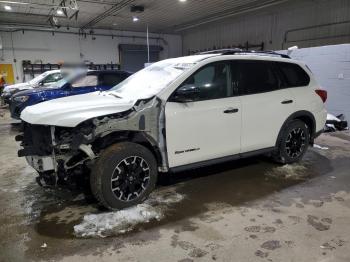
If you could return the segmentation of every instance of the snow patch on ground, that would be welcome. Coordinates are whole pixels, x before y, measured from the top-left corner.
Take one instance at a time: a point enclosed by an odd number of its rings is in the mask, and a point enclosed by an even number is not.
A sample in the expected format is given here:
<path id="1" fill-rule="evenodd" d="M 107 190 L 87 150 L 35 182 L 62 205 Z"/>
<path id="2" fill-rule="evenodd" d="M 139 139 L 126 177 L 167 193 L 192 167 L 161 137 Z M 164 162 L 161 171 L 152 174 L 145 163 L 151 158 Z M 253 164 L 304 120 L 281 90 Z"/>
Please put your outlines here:
<path id="1" fill-rule="evenodd" d="M 82 223 L 78 225 L 74 226 L 74 231 L 77 236 L 86 237 L 98 236 L 102 237 L 110 235 L 114 233 L 124 233 L 133 229 L 135 225 L 142 223 L 146 223 L 153 219 L 160 219 L 161 213 L 157 210 L 151 206 L 146 204 L 141 204 L 134 207 L 128 209 L 115 212 L 99 214 L 93 214 L 85 215 Z"/>
<path id="2" fill-rule="evenodd" d="M 307 169 L 305 166 L 298 164 L 289 164 L 282 166 L 273 168 L 272 170 L 267 173 L 267 176 L 278 178 L 282 178 L 296 180 L 304 180 L 307 176 Z"/>
<path id="3" fill-rule="evenodd" d="M 111 212 L 96 214 L 91 214 L 85 215 L 82 222 L 74 227 L 75 235 L 79 237 L 103 237 L 121 234 L 130 231 L 135 228 L 139 224 L 149 223 L 152 220 L 161 220 L 165 213 L 170 207 L 170 206 L 183 200 L 184 196 L 173 191 L 166 190 L 161 192 L 154 193 L 143 203 L 127 209 Z"/>
<path id="4" fill-rule="evenodd" d="M 330 149 L 327 147 L 323 147 L 319 145 L 315 144 L 312 146 L 317 149 L 326 150 Z"/>

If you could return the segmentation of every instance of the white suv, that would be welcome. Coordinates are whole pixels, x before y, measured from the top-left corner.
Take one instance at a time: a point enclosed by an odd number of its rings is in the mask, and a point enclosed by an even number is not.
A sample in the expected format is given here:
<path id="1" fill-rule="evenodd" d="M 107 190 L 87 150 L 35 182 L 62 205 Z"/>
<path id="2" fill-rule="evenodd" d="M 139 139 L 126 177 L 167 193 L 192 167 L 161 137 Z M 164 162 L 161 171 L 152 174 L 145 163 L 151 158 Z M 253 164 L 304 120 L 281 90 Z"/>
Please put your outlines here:
<path id="1" fill-rule="evenodd" d="M 287 56 L 274 53 L 247 52 L 236 50 L 223 50 L 215 52 L 166 60 L 154 64 L 138 72 L 107 92 L 98 92 L 53 100 L 28 107 L 22 112 L 21 117 L 24 122 L 24 133 L 16 137 L 23 147 L 19 152 L 19 156 L 25 156 L 29 164 L 37 170 L 39 174 L 37 181 L 49 185 L 80 185 L 85 181 L 89 182 L 93 193 L 102 205 L 110 209 L 120 209 L 142 202 L 155 187 L 158 173 L 188 169 L 258 154 L 269 153 L 273 158 L 281 163 L 292 163 L 300 160 L 309 146 L 322 130 L 326 121 L 326 111 L 324 105 L 328 93 L 320 89 L 311 72 L 303 63 L 291 60 Z"/>

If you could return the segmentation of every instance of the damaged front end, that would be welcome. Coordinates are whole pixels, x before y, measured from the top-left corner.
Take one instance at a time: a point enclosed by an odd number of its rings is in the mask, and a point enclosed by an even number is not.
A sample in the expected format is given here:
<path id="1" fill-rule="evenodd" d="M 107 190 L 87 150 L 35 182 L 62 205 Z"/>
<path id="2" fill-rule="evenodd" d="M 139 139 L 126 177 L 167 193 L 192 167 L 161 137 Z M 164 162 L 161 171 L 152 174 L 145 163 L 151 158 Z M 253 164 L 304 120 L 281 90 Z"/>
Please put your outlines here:
<path id="1" fill-rule="evenodd" d="M 90 146 L 83 143 L 89 143 L 93 137 L 92 127 L 84 124 L 76 128 L 68 128 L 51 126 L 37 125 L 32 125 L 28 123 L 24 123 L 23 128 L 23 134 L 17 135 L 15 139 L 21 142 L 22 149 L 18 151 L 18 157 L 25 157 L 29 165 L 33 167 L 39 174 L 37 181 L 41 186 L 72 186 L 81 183 L 77 181 L 84 177 L 83 176 L 86 171 L 86 165 L 88 161 L 93 161 L 96 156 Z"/>
<path id="2" fill-rule="evenodd" d="M 154 97 L 150 99 L 137 101 L 133 107 L 127 111 L 105 116 L 102 116 L 87 120 L 75 127 L 66 127 L 43 125 L 33 125 L 28 123 L 24 123 L 24 132 L 16 137 L 16 141 L 20 141 L 22 148 L 18 152 L 18 157 L 25 157 L 27 161 L 39 174 L 37 181 L 41 186 L 55 186 L 78 187 L 83 185 L 89 181 L 89 174 L 96 158 L 98 158 L 101 151 L 111 145 L 123 141 L 127 141 L 139 143 L 145 145 L 155 154 L 159 164 L 159 171 L 167 171 L 167 162 L 165 146 L 164 111 L 161 99 Z"/>

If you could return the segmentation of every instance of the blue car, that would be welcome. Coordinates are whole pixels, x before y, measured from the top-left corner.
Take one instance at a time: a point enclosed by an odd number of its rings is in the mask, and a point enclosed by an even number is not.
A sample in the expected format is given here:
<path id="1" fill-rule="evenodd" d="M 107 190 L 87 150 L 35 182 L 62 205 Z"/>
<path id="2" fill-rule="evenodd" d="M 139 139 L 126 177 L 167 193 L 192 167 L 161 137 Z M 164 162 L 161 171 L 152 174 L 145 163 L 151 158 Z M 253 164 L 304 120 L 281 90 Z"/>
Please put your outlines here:
<path id="1" fill-rule="evenodd" d="M 63 97 L 83 94 L 98 91 L 105 91 L 110 89 L 124 80 L 129 77 L 131 73 L 124 71 L 101 70 L 103 71 L 89 71 L 73 75 L 61 80 L 49 87 L 45 88 L 40 88 L 29 90 L 19 92 L 12 96 L 10 104 L 11 117 L 19 120 L 21 112 L 28 106 L 31 106 L 46 101 Z"/>

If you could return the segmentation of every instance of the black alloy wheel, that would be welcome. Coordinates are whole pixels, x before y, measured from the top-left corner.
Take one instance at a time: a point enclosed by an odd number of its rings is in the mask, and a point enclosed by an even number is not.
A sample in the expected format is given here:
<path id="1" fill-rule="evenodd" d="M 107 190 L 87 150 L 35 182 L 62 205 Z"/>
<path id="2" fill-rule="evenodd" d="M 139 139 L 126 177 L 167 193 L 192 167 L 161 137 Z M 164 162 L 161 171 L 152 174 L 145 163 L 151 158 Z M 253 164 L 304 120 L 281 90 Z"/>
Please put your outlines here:
<path id="1" fill-rule="evenodd" d="M 306 141 L 306 135 L 304 131 L 300 128 L 294 128 L 288 135 L 286 142 L 285 148 L 287 153 L 289 157 L 294 158 L 296 158 L 300 156 L 303 152 L 306 145 L 305 143 Z"/>
<path id="2" fill-rule="evenodd" d="M 155 157 L 151 151 L 142 145 L 130 142 L 122 142 L 112 145 L 101 152 L 92 169 L 90 176 L 91 191 L 100 204 L 111 210 L 117 210 L 133 206 L 143 202 L 155 188 L 158 174 L 158 166 Z"/>
<path id="3" fill-rule="evenodd" d="M 289 164 L 294 163 L 300 161 L 306 152 L 310 142 L 310 130 L 306 123 L 298 119 L 291 121 L 282 129 L 277 142 L 277 146 L 276 150 L 272 155 L 274 160 L 279 163 L 284 164 Z"/>
<path id="4" fill-rule="evenodd" d="M 142 194 L 142 193 L 147 187 L 149 183 L 150 179 L 150 169 L 149 165 L 146 160 L 139 156 L 131 156 L 126 158 L 119 162 L 114 171 L 111 177 L 111 189 L 115 196 L 117 198 L 121 201 L 129 201 L 133 200 Z"/>

